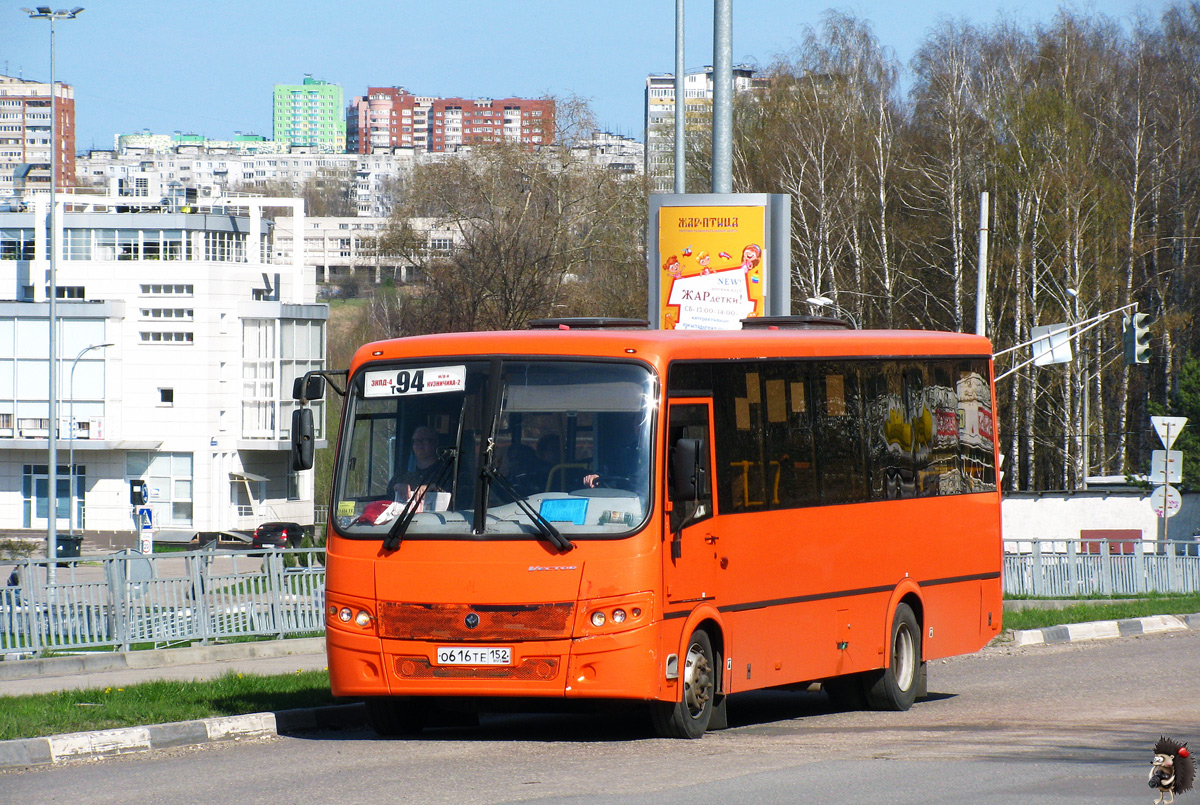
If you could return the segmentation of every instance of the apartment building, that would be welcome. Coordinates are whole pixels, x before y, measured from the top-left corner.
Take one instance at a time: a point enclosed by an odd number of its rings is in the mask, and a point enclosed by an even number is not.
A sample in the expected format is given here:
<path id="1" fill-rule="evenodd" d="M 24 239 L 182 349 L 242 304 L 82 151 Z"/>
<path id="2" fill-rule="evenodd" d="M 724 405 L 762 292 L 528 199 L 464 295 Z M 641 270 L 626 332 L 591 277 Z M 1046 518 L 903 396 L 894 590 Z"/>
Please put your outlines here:
<path id="1" fill-rule="evenodd" d="M 555 131 L 554 117 L 555 107 L 553 100 L 545 99 L 532 100 L 519 98 L 487 99 L 439 98 L 433 104 L 430 116 L 428 149 L 433 152 L 451 151 L 461 147 L 501 141 L 517 142 L 531 147 L 553 144 Z"/>
<path id="2" fill-rule="evenodd" d="M 645 171 L 651 182 L 651 193 L 672 192 L 674 185 L 675 96 L 675 77 L 673 73 L 648 75 L 645 87 Z M 685 73 L 684 81 L 685 132 L 689 135 L 694 132 L 711 132 L 714 89 L 711 65 L 702 70 Z M 734 93 L 743 92 L 756 88 L 755 69 L 747 65 L 734 65 L 733 70 Z"/>
<path id="3" fill-rule="evenodd" d="M 423 151 L 429 150 L 429 127 L 430 111 L 437 98 L 414 95 L 401 87 L 369 87 L 366 96 L 355 96 L 346 111 L 347 151 L 364 155 L 395 148 L 408 148 Z"/>
<path id="4" fill-rule="evenodd" d="M 554 141 L 554 101 L 547 99 L 472 99 L 417 96 L 400 87 L 369 87 L 366 96 L 356 96 L 346 110 L 348 150 L 361 154 L 369 154 L 381 149 L 410 148 L 417 152 L 449 152 L 486 142 L 507 141 L 524 143 L 532 146 L 549 144 Z"/>
<path id="5" fill-rule="evenodd" d="M 51 140 L 51 88 L 48 82 L 31 81 L 0 74 L 0 198 L 24 192 L 49 192 L 50 184 Z M 71 85 L 56 82 L 57 102 L 58 175 L 60 187 L 71 184 L 75 175 L 75 118 L 74 91 Z"/>
<path id="6" fill-rule="evenodd" d="M 151 198 L 163 198 L 183 190 L 194 191 L 185 195 L 189 198 L 207 198 L 235 192 L 245 192 L 285 183 L 301 185 L 313 178 L 332 176 L 352 182 L 358 175 L 358 159 L 355 155 L 318 153 L 312 148 L 295 147 L 286 153 L 230 153 L 228 149 L 184 144 L 164 151 L 157 150 L 145 153 L 135 146 L 124 152 L 93 151 L 79 157 L 77 163 L 77 181 L 81 187 L 103 188 L 113 194 Z M 398 160 L 396 170 L 405 168 L 404 160 Z"/>
<path id="7" fill-rule="evenodd" d="M 343 113 L 343 91 L 341 86 L 306 76 L 300 85 L 274 84 L 273 121 L 273 140 L 291 145 L 315 147 L 321 153 L 342 153 L 346 151 L 346 122 Z"/>
<path id="8" fill-rule="evenodd" d="M 57 531 L 133 531 L 129 481 L 142 480 L 147 485 L 154 522 L 160 533 L 186 537 L 197 532 L 250 528 L 264 520 L 313 521 L 313 472 L 292 473 L 290 466 L 291 379 L 324 366 L 327 306 L 317 303 L 313 270 L 298 257 L 284 264 L 271 259 L 273 227 L 265 214 L 269 209 L 303 228 L 303 201 L 289 198 L 218 198 L 184 208 L 152 198 L 136 205 L 127 196 L 60 194 L 53 225 L 60 248 L 56 268 L 56 356 L 48 355 L 49 301 L 48 200 L 0 203 L 0 300 L 0 354 L 0 530 L 43 533 L 48 525 L 49 372 L 57 373 Z M 323 405 L 318 404 L 316 420 L 323 440 Z"/>

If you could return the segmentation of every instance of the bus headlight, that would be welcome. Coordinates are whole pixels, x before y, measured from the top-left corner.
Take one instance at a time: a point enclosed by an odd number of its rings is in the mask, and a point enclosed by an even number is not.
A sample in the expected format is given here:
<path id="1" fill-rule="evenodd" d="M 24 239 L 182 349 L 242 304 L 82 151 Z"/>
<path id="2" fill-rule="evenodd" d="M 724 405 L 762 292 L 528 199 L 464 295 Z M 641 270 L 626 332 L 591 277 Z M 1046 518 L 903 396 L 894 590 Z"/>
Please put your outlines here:
<path id="1" fill-rule="evenodd" d="M 653 599 L 651 593 L 645 592 L 623 596 L 582 602 L 581 611 L 585 613 L 584 617 L 577 621 L 576 637 L 612 633 L 640 627 L 650 624 Z"/>
<path id="2" fill-rule="evenodd" d="M 331 603 L 327 606 L 328 620 L 331 624 L 339 624 L 352 625 L 364 629 L 373 629 L 375 625 L 375 617 L 368 609 Z"/>

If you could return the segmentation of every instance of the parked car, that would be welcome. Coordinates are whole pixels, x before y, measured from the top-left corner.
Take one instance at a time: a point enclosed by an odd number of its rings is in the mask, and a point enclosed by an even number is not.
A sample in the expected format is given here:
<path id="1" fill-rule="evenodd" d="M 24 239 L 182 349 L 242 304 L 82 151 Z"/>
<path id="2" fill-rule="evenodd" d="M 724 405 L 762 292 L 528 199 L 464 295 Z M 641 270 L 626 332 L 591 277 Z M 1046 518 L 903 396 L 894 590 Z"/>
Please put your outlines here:
<path id="1" fill-rule="evenodd" d="M 299 547 L 304 535 L 304 529 L 301 525 L 291 522 L 268 522 L 259 525 L 255 530 L 252 536 L 252 547 L 257 548 L 274 548 Z"/>

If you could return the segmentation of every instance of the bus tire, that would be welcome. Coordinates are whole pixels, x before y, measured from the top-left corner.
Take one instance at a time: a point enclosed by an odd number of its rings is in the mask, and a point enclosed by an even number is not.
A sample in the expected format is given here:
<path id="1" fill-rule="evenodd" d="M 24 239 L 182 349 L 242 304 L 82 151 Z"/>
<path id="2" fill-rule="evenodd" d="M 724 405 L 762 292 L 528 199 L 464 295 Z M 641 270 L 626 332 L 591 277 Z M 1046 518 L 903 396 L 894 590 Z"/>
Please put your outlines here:
<path id="1" fill-rule="evenodd" d="M 921 635 L 920 626 L 912 609 L 906 603 L 897 605 L 890 634 L 891 655 L 888 667 L 869 676 L 865 685 L 867 702 L 873 710 L 907 711 L 914 702 L 918 692 L 921 663 Z"/>
<path id="2" fill-rule="evenodd" d="M 720 660 L 713 647 L 708 633 L 702 629 L 695 631 L 689 639 L 681 676 L 682 692 L 680 700 L 676 702 L 651 702 L 652 723 L 657 736 L 667 738 L 697 739 L 702 737 L 708 729 L 713 713 L 715 700 L 719 692 L 719 676 Z"/>
<path id="3" fill-rule="evenodd" d="M 413 699 L 396 697 L 373 697 L 365 701 L 368 722 L 379 737 L 388 738 L 410 736 L 419 734 L 427 724 L 428 716 L 428 707 Z"/>

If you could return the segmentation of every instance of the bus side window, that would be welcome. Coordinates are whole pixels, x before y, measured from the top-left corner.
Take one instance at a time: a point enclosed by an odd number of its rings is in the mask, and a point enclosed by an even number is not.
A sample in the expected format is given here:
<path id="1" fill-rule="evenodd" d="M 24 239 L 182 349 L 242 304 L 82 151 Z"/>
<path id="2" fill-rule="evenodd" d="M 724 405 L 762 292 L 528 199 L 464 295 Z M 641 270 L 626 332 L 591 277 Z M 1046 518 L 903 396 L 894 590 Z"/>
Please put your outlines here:
<path id="1" fill-rule="evenodd" d="M 671 530 L 676 533 L 682 527 L 712 515 L 712 475 L 708 460 L 710 445 L 708 406 L 700 404 L 671 405 L 668 432 L 668 447 L 673 453 L 675 445 L 681 440 L 693 440 L 698 442 L 700 470 L 695 500 L 675 500 L 671 513 Z M 673 473 L 673 463 L 674 455 L 668 457 L 667 472 Z M 674 487 L 673 478 L 668 478 L 668 494 Z"/>
<path id="2" fill-rule="evenodd" d="M 816 476 L 815 446 L 807 368 L 803 363 L 764 365 L 767 422 L 764 431 L 768 468 L 768 491 L 771 508 L 791 508 L 818 503 Z"/>
<path id="3" fill-rule="evenodd" d="M 825 504 L 858 502 L 866 500 L 866 483 L 862 441 L 857 369 L 845 364 L 821 364 L 814 385 L 817 392 L 817 453 L 820 464 L 821 503 Z"/>

